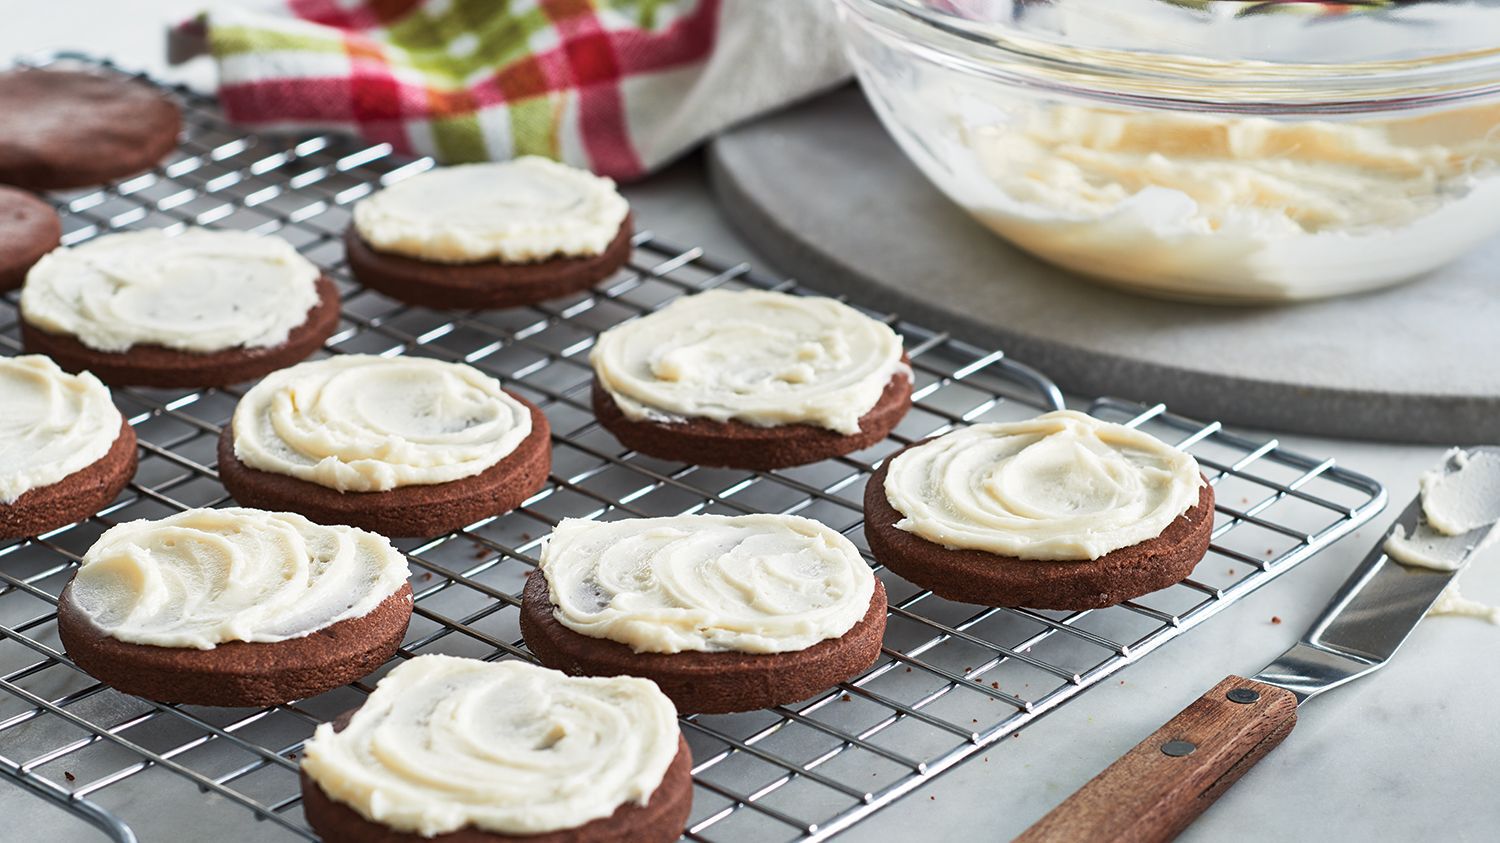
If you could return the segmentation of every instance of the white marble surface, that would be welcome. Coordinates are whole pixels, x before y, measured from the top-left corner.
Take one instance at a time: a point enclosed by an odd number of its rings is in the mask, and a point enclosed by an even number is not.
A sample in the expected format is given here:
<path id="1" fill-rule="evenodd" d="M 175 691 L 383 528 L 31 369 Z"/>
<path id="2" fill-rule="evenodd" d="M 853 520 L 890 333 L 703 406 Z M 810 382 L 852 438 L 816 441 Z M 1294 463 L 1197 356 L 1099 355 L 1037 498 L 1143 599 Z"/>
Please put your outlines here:
<path id="1" fill-rule="evenodd" d="M 1191 842 L 1235 839 L 1494 840 L 1500 832 L 1500 800 L 1495 799 L 1494 771 L 1500 756 L 1500 719 L 1493 714 L 1500 681 L 1494 662 L 1500 650 L 1500 629 L 1467 619 L 1438 618 L 1423 624 L 1390 668 L 1306 706 L 1292 735 L 1199 820 L 1182 838 Z M 1014 835 L 1229 672 L 1253 673 L 1292 642 L 1415 489 L 1415 474 L 1438 461 L 1442 449 L 1282 437 L 1289 447 L 1333 457 L 1386 483 L 1394 505 L 1373 524 L 1128 670 L 1105 686 L 1094 689 L 1000 746 L 939 778 L 902 803 L 857 828 L 842 839 L 1003 839 Z M 209 84 L 213 74 L 206 64 L 167 72 L 160 55 L 161 21 L 209 4 L 175 0 L 137 0 L 131 3 L 67 0 L 61 3 L 13 3 L 0 34 L 0 59 L 53 46 L 82 48 L 197 84 Z M 703 188 L 701 166 L 692 160 L 629 191 L 642 221 L 667 237 L 698 243 L 727 258 L 755 258 L 724 225 Z M 95 840 L 81 823 L 9 788 L 0 788 L 1 839 Z M 1500 553 L 1493 552 L 1467 575 L 1468 590 L 1475 596 L 1500 601 Z M 162 817 L 142 839 L 203 839 L 188 818 Z M 242 826 L 213 828 L 213 838 L 223 843 L 274 838 L 272 826 L 247 822 Z"/>

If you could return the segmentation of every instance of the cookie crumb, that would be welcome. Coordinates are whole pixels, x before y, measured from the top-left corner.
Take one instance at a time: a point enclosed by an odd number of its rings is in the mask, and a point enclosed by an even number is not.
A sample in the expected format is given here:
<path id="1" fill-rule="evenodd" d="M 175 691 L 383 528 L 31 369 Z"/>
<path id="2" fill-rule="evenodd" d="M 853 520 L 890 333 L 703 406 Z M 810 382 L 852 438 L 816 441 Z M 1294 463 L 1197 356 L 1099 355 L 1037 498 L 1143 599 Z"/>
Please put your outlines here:
<path id="1" fill-rule="evenodd" d="M 845 702 L 849 702 L 853 699 L 850 694 L 846 692 L 841 696 L 841 701 Z"/>
<path id="2" fill-rule="evenodd" d="M 63 774 L 65 779 L 70 782 L 76 781 L 76 776 L 69 771 L 64 771 Z"/>
<path id="3" fill-rule="evenodd" d="M 1000 686 L 999 685 L 998 681 L 993 681 L 995 682 L 991 682 L 991 687 L 994 689 L 998 690 Z"/>
<path id="4" fill-rule="evenodd" d="M 908 666 L 908 667 L 905 668 L 905 672 L 912 672 L 912 668 Z"/>
<path id="5" fill-rule="evenodd" d="M 1279 625 L 1282 623 L 1282 619 L 1278 616 L 1273 615 L 1270 620 L 1271 625 Z"/>
<path id="6" fill-rule="evenodd" d="M 432 580 L 432 572 L 423 572 L 420 577 L 420 580 L 424 582 Z"/>
<path id="7" fill-rule="evenodd" d="M 1233 567 L 1229 568 L 1227 572 L 1229 576 L 1234 576 L 1236 573 L 1236 571 Z"/>

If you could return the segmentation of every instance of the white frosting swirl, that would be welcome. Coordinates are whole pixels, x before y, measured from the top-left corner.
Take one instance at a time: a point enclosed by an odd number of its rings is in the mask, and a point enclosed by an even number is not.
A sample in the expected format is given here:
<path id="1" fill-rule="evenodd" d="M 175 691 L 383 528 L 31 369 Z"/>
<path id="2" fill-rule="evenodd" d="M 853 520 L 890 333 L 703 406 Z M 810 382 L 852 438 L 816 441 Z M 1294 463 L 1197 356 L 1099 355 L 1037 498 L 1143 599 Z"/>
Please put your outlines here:
<path id="1" fill-rule="evenodd" d="M 502 389 L 498 381 L 469 366 L 423 358 L 346 355 L 304 363 L 272 373 L 244 395 L 235 410 L 233 422 L 235 456 L 251 468 L 292 477 L 342 491 L 371 492 L 406 486 L 444 483 L 479 474 L 511 454 L 532 432 L 531 410 Z"/>
<path id="2" fill-rule="evenodd" d="M 325 722 L 305 746 L 302 768 L 330 798 L 385 826 L 430 837 L 469 826 L 505 835 L 530 835 L 572 828 L 609 815 L 623 803 L 647 804 L 679 751 L 680 732 L 673 703 L 649 680 L 631 677 L 583 678 L 516 661 L 487 662 L 441 655 L 422 655 L 403 663 L 387 674 L 341 732 Z"/>
<path id="3" fill-rule="evenodd" d="M 137 520 L 109 528 L 87 552 L 70 586 L 70 598 L 103 633 L 122 641 L 153 646 L 208 649 L 229 641 L 274 642 L 298 638 L 347 619 L 365 616 L 401 588 L 409 576 L 405 558 L 382 536 L 348 526 L 320 526 L 299 515 L 238 508 L 188 510 L 159 520 Z"/>
<path id="4" fill-rule="evenodd" d="M 1089 560 L 1159 536 L 1171 523 L 1197 503 L 1203 480 L 1193 457 L 1142 432 L 1073 411 L 1055 411 L 1024 422 L 980 424 L 957 430 L 906 450 L 892 460 L 883 486 L 888 501 L 904 517 L 894 526 L 951 549 L 970 549 L 1029 560 Z"/>
<path id="5" fill-rule="evenodd" d="M 76 375 L 66 373 L 49 358 L 38 354 L 0 359 L 0 469 L 0 506 L 13 503 L 28 491 L 53 484 L 105 457 L 120 434 L 123 418 L 112 402 L 109 390 L 93 375 L 86 372 Z"/>
<path id="6" fill-rule="evenodd" d="M 139 344 L 153 344 L 184 351 L 204 353 L 240 347 L 267 347 L 282 344 L 319 301 L 315 283 L 321 272 L 282 239 L 243 232 L 190 229 L 173 238 L 156 229 L 104 235 L 75 247 L 60 248 L 43 257 L 29 272 L 20 298 L 24 320 L 45 331 L 75 336 L 83 345 L 105 352 L 120 352 Z"/>
<path id="7" fill-rule="evenodd" d="M 431 170 L 391 185 L 356 204 L 353 221 L 359 236 L 375 249 L 428 261 L 454 264 L 498 260 L 511 263 L 539 261 L 558 256 L 594 256 L 603 253 L 617 235 L 630 208 L 611 180 L 538 156 L 525 156 L 506 162 L 461 165 Z"/>
<path id="8" fill-rule="evenodd" d="M 805 423 L 847 434 L 859 433 L 859 419 L 875 406 L 892 377 L 905 370 L 901 338 L 890 327 L 830 298 L 795 296 L 776 292 L 712 290 L 679 299 L 659 311 L 611 328 L 600 336 L 590 357 L 597 379 L 629 419 L 673 422 L 695 417 L 768 426 Z"/>
<path id="9" fill-rule="evenodd" d="M 741 516 L 694 515 L 601 522 L 564 519 L 554 531 L 539 563 L 548 584 L 557 621 L 577 633 L 624 643 L 638 652 L 675 653 L 681 651 L 771 653 L 796 651 L 848 633 L 868 612 L 874 591 L 874 576 L 855 546 L 840 533 L 816 521 L 793 515 L 754 514 Z"/>

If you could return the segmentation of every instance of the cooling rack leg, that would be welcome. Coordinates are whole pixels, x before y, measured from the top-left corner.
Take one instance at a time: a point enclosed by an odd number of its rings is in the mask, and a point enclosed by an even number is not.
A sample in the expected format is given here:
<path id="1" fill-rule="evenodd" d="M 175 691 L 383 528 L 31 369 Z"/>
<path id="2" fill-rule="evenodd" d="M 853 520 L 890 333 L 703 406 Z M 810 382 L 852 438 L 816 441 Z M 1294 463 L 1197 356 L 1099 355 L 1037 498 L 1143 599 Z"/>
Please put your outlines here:
<path id="1" fill-rule="evenodd" d="M 87 799 L 78 798 L 49 780 L 26 771 L 10 760 L 0 757 L 0 774 L 24 789 L 89 822 L 117 843 L 136 843 L 137 838 L 133 831 L 118 817 Z"/>

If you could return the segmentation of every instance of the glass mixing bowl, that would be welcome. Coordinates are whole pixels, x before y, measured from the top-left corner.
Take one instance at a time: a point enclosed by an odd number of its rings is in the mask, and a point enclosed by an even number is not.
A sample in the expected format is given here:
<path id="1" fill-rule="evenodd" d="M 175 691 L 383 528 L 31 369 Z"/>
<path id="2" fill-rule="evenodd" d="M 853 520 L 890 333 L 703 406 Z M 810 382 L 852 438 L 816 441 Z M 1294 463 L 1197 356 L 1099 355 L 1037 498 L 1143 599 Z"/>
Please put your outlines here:
<path id="1" fill-rule="evenodd" d="M 869 100 L 894 139 L 931 181 L 975 218 L 1020 248 L 1067 269 L 1146 293 L 1184 299 L 1249 303 L 1320 298 L 1388 285 L 1432 271 L 1500 232 L 1500 4 L 1493 2 L 1250 3 L 1221 0 L 839 0 L 850 54 Z"/>

